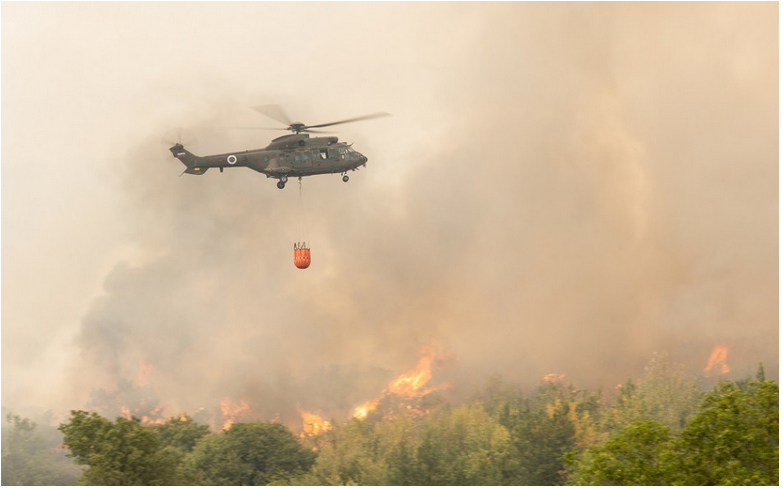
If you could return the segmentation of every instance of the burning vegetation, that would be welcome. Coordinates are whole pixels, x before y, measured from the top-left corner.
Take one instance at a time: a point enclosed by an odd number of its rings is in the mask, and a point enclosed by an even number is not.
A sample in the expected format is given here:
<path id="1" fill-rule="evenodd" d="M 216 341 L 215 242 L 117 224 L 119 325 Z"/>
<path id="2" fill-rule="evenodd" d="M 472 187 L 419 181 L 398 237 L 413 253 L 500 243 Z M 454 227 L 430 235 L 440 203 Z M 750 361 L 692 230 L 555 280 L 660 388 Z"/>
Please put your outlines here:
<path id="1" fill-rule="evenodd" d="M 172 413 L 161 400 L 153 378 L 154 364 L 144 358 L 139 358 L 134 380 L 119 379 L 114 390 L 99 389 L 93 392 L 91 402 L 87 407 L 111 418 L 118 416 L 128 419 L 136 418 L 143 424 L 163 424 Z M 394 378 L 379 395 L 353 408 L 348 417 L 363 420 L 372 413 L 381 410 L 380 417 L 392 418 L 400 408 L 417 415 L 427 414 L 428 409 L 422 401 L 432 392 L 448 388 L 446 382 L 432 387 L 433 367 L 439 358 L 434 345 L 422 349 L 417 363 L 413 369 Z M 253 411 L 250 400 L 243 398 L 235 399 L 227 396 L 217 402 L 213 409 L 199 408 L 192 414 L 198 419 L 207 422 L 216 431 L 228 431 L 235 423 L 259 420 L 263 417 Z M 332 429 L 332 423 L 324 419 L 320 411 L 308 411 L 297 405 L 296 409 L 302 419 L 300 437 L 316 437 Z M 188 418 L 183 412 L 176 417 Z"/>
<path id="2" fill-rule="evenodd" d="M 575 388 L 562 373 L 544 375 L 536 391 L 525 393 L 496 379 L 469 401 L 430 409 L 424 408 L 428 394 L 446 386 L 430 387 L 436 354 L 425 348 L 415 368 L 391 381 L 379 396 L 367 403 L 369 413 L 332 424 L 318 412 L 297 408 L 302 421 L 298 435 L 278 422 L 256 419 L 248 401 L 225 399 L 219 403 L 223 430 L 217 431 L 183 414 L 148 426 L 138 418 L 117 417 L 114 422 L 92 412 L 75 411 L 70 421 L 60 426 L 65 444 L 79 464 L 87 466 L 81 481 L 87 484 L 114 484 L 117 479 L 133 480 L 137 484 L 257 485 L 262 484 L 328 485 L 552 485 L 575 484 L 621 485 L 656 484 L 775 484 L 778 462 L 778 384 L 766 379 L 760 367 L 755 380 L 721 381 L 709 392 L 702 387 L 706 377 L 690 377 L 663 355 L 655 355 L 639 381 L 628 381 L 607 398 L 600 392 Z M 627 470 L 628 452 L 645 452 L 645 458 L 636 468 Z M 135 453 L 134 463 L 124 462 L 130 452 Z M 717 452 L 730 453 L 727 457 L 714 457 Z M 24 423 L 18 422 L 16 428 L 28 428 Z"/>
<path id="3" fill-rule="evenodd" d="M 379 396 L 363 403 L 354 408 L 352 417 L 361 420 L 366 419 L 369 414 L 377 409 L 383 399 L 397 397 L 408 404 L 409 409 L 414 409 L 412 403 L 422 399 L 425 395 L 449 387 L 445 384 L 432 387 L 426 387 L 432 378 L 432 369 L 435 358 L 435 348 L 431 346 L 423 349 L 418 362 L 415 368 L 391 381 Z"/>
<path id="4" fill-rule="evenodd" d="M 729 374 L 730 369 L 727 363 L 728 349 L 725 345 L 716 345 L 712 352 L 704 369 L 705 374 L 708 374 L 717 369 L 719 374 Z"/>
<path id="5" fill-rule="evenodd" d="M 236 403 L 229 398 L 226 398 L 220 402 L 220 408 L 223 418 L 222 430 L 229 430 L 239 416 L 247 416 L 250 412 L 250 405 L 243 399 Z"/>
<path id="6" fill-rule="evenodd" d="M 434 345 L 422 349 L 415 367 L 391 380 L 379 395 L 355 406 L 350 414 L 350 419 L 365 420 L 372 415 L 378 419 L 392 420 L 403 411 L 407 415 L 421 416 L 429 413 L 431 405 L 427 401 L 428 394 L 450 387 L 447 382 L 431 386 L 434 365 L 444 356 L 439 356 Z M 143 425 L 163 424 L 171 414 L 161 401 L 152 381 L 153 364 L 144 358 L 139 358 L 135 380 L 120 380 L 116 389 L 112 391 L 100 390 L 93 392 L 93 400 L 89 407 L 102 414 L 109 416 L 120 416 L 126 419 L 137 418 Z M 237 400 L 225 396 L 212 411 L 200 407 L 194 414 L 198 420 L 208 422 L 215 431 L 228 431 L 237 422 L 262 420 L 261 416 L 253 412 L 250 402 L 244 398 Z M 308 411 L 296 405 L 301 421 L 301 427 L 296 427 L 302 439 L 318 437 L 334 428 L 332 422 L 324 419 L 320 411 Z M 728 347 L 719 343 L 714 348 L 704 369 L 705 376 L 715 371 L 725 375 L 731 371 L 727 363 Z M 552 373 L 542 376 L 541 383 L 559 387 L 566 384 L 566 376 L 562 373 Z M 616 389 L 621 396 L 627 393 L 629 385 L 618 384 Z M 177 418 L 188 419 L 184 413 L 179 413 Z"/>
<path id="7" fill-rule="evenodd" d="M 297 408 L 302 418 L 302 431 L 299 436 L 301 437 L 311 436 L 309 437 L 317 436 L 332 429 L 331 423 L 323 419 L 323 417 L 319 414 L 306 411 L 297 406 Z"/>

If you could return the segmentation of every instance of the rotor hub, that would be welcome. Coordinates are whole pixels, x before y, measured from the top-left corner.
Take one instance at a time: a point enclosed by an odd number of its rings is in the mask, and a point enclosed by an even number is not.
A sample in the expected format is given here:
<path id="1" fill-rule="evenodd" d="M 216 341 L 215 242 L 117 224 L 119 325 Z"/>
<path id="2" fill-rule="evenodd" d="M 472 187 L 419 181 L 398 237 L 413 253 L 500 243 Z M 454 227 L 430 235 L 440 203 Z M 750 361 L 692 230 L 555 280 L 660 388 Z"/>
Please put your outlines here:
<path id="1" fill-rule="evenodd" d="M 298 134 L 306 129 L 307 127 L 306 125 L 300 122 L 295 122 L 291 124 L 290 124 L 288 128 L 288 129 L 297 134 Z"/>

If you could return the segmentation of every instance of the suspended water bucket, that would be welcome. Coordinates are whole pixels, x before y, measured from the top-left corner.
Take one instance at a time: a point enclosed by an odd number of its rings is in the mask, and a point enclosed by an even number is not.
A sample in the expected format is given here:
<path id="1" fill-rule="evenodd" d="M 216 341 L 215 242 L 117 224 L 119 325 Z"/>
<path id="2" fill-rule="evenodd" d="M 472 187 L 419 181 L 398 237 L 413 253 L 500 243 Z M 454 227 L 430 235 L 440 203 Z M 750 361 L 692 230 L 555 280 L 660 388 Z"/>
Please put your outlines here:
<path id="1" fill-rule="evenodd" d="M 308 268 L 311 262 L 311 257 L 310 248 L 304 243 L 294 243 L 294 263 L 296 267 L 300 269 L 304 269 Z"/>

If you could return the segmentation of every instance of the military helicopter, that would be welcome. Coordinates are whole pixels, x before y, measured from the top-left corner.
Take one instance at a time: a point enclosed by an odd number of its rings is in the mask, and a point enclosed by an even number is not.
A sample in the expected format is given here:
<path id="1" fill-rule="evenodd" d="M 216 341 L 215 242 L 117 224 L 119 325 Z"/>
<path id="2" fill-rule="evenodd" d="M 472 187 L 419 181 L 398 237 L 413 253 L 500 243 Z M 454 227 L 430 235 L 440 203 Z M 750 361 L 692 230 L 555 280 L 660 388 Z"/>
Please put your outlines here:
<path id="1" fill-rule="evenodd" d="M 205 156 L 197 156 L 188 151 L 179 140 L 168 150 L 186 166 L 184 173 L 202 176 L 209 168 L 219 168 L 222 173 L 225 167 L 247 167 L 264 174 L 269 178 L 278 178 L 277 188 L 284 189 L 289 178 L 328 174 L 341 173 L 343 182 L 350 180 L 346 172 L 356 170 L 367 163 L 368 158 L 352 148 L 350 144 L 339 142 L 338 137 L 310 137 L 310 133 L 325 133 L 314 129 L 387 116 L 391 114 L 381 112 L 323 124 L 309 125 L 299 122 L 292 122 L 278 105 L 263 105 L 253 109 L 287 126 L 283 128 L 241 127 L 226 127 L 232 129 L 269 130 L 288 130 L 294 133 L 273 139 L 269 145 L 262 149 L 248 150 Z"/>

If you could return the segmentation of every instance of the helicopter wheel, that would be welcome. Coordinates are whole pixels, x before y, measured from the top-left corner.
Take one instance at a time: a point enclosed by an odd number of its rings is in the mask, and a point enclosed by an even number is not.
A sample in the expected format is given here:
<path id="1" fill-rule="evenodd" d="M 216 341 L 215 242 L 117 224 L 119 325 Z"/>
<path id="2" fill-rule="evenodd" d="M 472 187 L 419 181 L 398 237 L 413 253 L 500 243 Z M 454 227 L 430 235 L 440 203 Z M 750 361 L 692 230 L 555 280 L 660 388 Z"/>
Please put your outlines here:
<path id="1" fill-rule="evenodd" d="M 347 175 L 343 175 L 342 180 L 344 182 L 348 182 L 349 180 L 349 176 Z"/>
<path id="2" fill-rule="evenodd" d="M 277 183 L 277 187 L 280 189 L 283 189 L 285 186 L 285 182 L 281 180 Z"/>
<path id="3" fill-rule="evenodd" d="M 288 178 L 286 177 L 288 176 L 282 176 L 280 179 L 281 182 L 283 182 L 283 184 L 287 183 Z"/>

